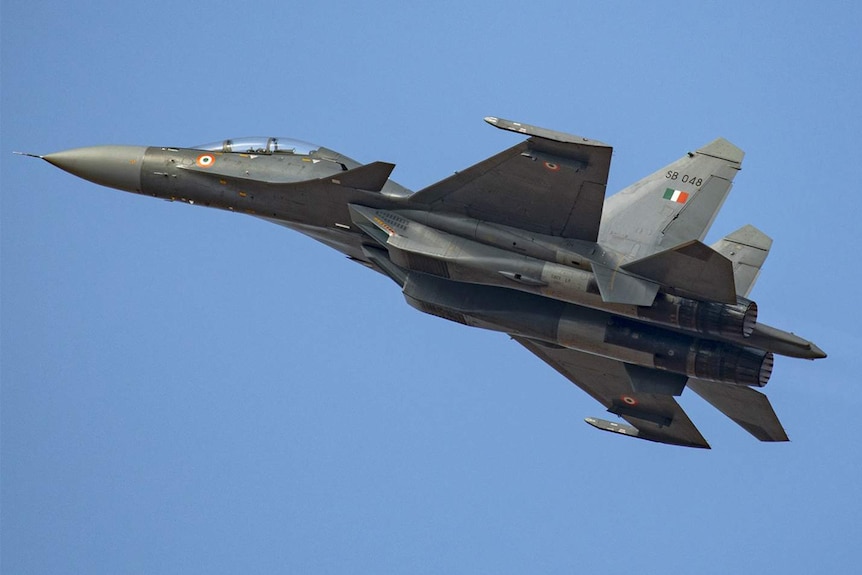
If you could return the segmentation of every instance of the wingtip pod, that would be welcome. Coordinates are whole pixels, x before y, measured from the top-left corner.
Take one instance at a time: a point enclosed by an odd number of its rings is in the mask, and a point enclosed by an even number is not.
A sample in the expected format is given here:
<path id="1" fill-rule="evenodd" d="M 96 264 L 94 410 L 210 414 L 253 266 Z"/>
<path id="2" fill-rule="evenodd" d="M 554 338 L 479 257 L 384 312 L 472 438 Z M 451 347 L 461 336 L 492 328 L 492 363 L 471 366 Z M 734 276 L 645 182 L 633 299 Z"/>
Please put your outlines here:
<path id="1" fill-rule="evenodd" d="M 717 138 L 708 144 L 697 150 L 698 153 L 714 157 L 738 164 L 742 163 L 744 156 L 744 151 L 724 138 Z"/>
<path id="2" fill-rule="evenodd" d="M 500 129 L 522 134 L 528 136 L 540 138 L 568 144 L 576 144 L 610 148 L 611 146 L 602 142 L 583 137 L 517 122 L 492 116 L 483 118 L 486 122 Z"/>
<path id="3" fill-rule="evenodd" d="M 599 418 L 587 417 L 584 421 L 599 430 L 615 433 L 649 441 L 660 443 L 705 449 L 710 449 L 710 447 L 705 441 L 701 443 L 691 442 L 674 442 L 664 438 L 654 438 L 647 434 L 642 433 L 639 429 L 631 425 L 613 422 Z"/>
<path id="4" fill-rule="evenodd" d="M 617 433 L 634 437 L 639 437 L 640 433 L 638 429 L 633 426 L 625 424 L 617 423 L 598 418 L 588 417 L 583 421 L 596 428 L 605 431 Z"/>

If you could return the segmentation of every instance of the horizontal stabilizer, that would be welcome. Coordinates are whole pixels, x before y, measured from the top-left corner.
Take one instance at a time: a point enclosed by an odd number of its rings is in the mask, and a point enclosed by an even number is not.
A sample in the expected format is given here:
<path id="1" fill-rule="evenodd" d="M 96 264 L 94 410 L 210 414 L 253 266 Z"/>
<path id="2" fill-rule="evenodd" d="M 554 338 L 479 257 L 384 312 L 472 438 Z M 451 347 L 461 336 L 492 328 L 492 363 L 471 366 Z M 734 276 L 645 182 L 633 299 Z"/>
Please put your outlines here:
<path id="1" fill-rule="evenodd" d="M 632 276 L 619 270 L 615 270 L 594 262 L 592 267 L 603 302 L 642 306 L 650 306 L 654 303 L 655 297 L 660 286 L 656 283 Z"/>
<path id="2" fill-rule="evenodd" d="M 690 379 L 687 385 L 704 399 L 751 434 L 761 441 L 776 442 L 790 441 L 769 401 L 765 395 L 751 388 L 722 383 Z"/>
<path id="3" fill-rule="evenodd" d="M 761 268 L 767 257 L 772 244 L 772 239 L 752 225 L 746 225 L 715 243 L 712 248 L 727 258 L 732 262 L 737 293 L 742 296 L 747 296 L 750 292 L 759 275 Z"/>
<path id="4" fill-rule="evenodd" d="M 368 164 L 337 174 L 330 179 L 332 183 L 357 189 L 378 192 L 383 188 L 395 167 L 394 164 L 379 161 Z"/>
<path id="5" fill-rule="evenodd" d="M 657 282 L 666 289 L 679 295 L 701 300 L 733 303 L 737 302 L 732 262 L 724 256 L 697 240 L 693 240 L 622 266 L 626 270 Z"/>

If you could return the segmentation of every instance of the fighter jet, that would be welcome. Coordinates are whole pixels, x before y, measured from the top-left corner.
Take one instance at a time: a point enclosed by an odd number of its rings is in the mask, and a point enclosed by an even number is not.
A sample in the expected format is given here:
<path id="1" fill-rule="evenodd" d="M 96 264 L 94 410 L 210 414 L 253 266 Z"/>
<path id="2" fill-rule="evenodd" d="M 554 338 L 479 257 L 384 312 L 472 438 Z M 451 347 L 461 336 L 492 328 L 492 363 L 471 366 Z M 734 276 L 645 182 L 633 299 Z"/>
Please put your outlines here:
<path id="1" fill-rule="evenodd" d="M 703 242 L 741 167 L 744 152 L 721 137 L 605 199 L 612 147 L 594 140 L 488 116 L 488 124 L 526 137 L 514 146 L 415 193 L 388 179 L 395 165 L 379 161 L 364 165 L 325 147 L 285 138 L 243 138 L 190 147 L 96 146 L 35 156 L 88 181 L 128 192 L 253 215 L 310 236 L 398 283 L 408 304 L 425 313 L 465 325 L 506 333 L 626 422 L 589 417 L 584 421 L 599 429 L 656 442 L 709 449 L 709 445 L 674 398 L 688 387 L 761 441 L 789 440 L 766 396 L 755 390 L 770 380 L 774 354 L 813 360 L 827 355 L 812 342 L 757 321 L 757 304 L 748 298 L 773 241 L 749 224 L 707 247 Z"/>

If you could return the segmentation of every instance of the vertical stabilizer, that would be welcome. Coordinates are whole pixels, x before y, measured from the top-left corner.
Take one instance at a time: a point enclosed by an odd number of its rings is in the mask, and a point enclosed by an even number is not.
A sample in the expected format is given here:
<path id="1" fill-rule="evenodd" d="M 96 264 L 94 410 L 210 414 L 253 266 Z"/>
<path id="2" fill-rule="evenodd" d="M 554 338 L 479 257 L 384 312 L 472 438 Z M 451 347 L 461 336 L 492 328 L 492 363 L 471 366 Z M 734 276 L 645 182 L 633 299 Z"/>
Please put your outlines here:
<path id="1" fill-rule="evenodd" d="M 737 294 L 742 296 L 747 297 L 759 276 L 761 268 L 767 257 L 772 244 L 772 239 L 752 225 L 746 225 L 715 243 L 712 248 L 730 260 L 732 264 Z"/>
<path id="2" fill-rule="evenodd" d="M 630 262 L 693 240 L 702 241 L 728 194 L 734 177 L 741 167 L 743 152 L 727 140 L 720 138 L 626 188 L 606 200 L 599 237 L 600 243 L 625 255 Z"/>

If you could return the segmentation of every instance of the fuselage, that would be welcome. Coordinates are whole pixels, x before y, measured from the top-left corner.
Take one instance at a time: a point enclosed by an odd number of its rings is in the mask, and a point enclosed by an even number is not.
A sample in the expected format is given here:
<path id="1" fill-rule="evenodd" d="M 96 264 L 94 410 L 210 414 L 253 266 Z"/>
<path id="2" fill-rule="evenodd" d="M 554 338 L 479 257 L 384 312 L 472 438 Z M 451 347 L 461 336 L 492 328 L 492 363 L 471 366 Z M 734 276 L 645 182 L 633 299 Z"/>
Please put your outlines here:
<path id="1" fill-rule="evenodd" d="M 819 348 L 794 335 L 756 323 L 756 304 L 741 297 L 736 304 L 702 302 L 659 292 L 652 307 L 604 302 L 590 266 L 593 261 L 612 266 L 620 256 L 593 242 L 547 236 L 436 209 L 411 202 L 411 192 L 388 178 L 370 191 L 355 184 L 362 165 L 325 147 L 277 152 L 264 147 L 247 150 L 124 146 L 104 146 L 50 154 L 43 159 L 65 170 L 96 183 L 143 195 L 252 215 L 302 232 L 385 274 L 387 265 L 398 271 L 388 274 L 403 286 L 408 302 L 422 311 L 478 327 L 510 333 L 638 365 L 704 379 L 747 385 L 765 385 L 772 368 L 772 352 L 799 357 L 821 357 Z M 374 264 L 381 257 L 388 261 L 384 266 Z"/>
<path id="2" fill-rule="evenodd" d="M 398 283 L 408 304 L 422 312 L 465 325 L 505 333 L 629 424 L 586 418 L 593 427 L 653 441 L 702 448 L 710 446 L 673 398 L 690 388 L 761 441 L 789 440 L 766 396 L 750 388 L 765 386 L 773 371 L 773 353 L 810 359 L 826 357 L 821 349 L 803 338 L 758 322 L 758 305 L 748 298 L 773 243 L 768 235 L 749 223 L 708 246 L 703 242 L 742 165 L 744 151 L 720 137 L 605 198 L 613 147 L 599 141 L 490 116 L 487 123 L 527 139 L 415 193 L 389 179 L 395 165 L 380 161 L 362 164 L 327 148 L 287 138 L 239 138 L 193 147 L 96 146 L 37 156 L 68 172 L 101 185 L 143 195 L 250 215 L 304 233 Z"/>

